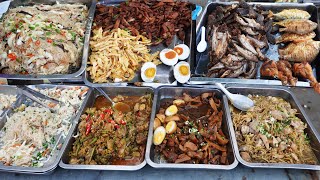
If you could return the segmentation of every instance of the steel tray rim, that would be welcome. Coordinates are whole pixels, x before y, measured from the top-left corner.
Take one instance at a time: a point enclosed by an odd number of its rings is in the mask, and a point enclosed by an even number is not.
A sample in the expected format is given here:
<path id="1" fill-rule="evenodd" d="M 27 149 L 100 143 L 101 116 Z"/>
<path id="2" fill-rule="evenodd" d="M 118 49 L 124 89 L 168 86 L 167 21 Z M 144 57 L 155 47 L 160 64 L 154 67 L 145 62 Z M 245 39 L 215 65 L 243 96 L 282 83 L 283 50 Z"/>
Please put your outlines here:
<path id="1" fill-rule="evenodd" d="M 229 83 L 253 84 L 257 84 L 278 85 L 282 85 L 281 81 L 276 79 L 272 80 L 264 79 L 250 79 L 228 78 L 214 78 L 197 76 L 195 77 L 191 77 L 189 83 L 190 84 L 204 84 L 204 82 L 207 82 L 207 84 L 211 84 L 212 82 Z M 196 34 L 198 34 L 200 30 L 201 26 L 201 22 L 203 22 L 207 13 L 208 9 L 209 6 L 213 4 L 222 5 L 229 5 L 236 4 L 240 3 L 236 1 L 226 2 L 217 1 L 215 2 L 208 2 L 205 7 L 200 17 L 199 22 L 196 27 Z M 298 6 L 302 7 L 313 6 L 315 9 L 316 7 L 314 3 L 308 3 L 310 2 L 306 3 L 285 3 L 283 4 L 287 7 L 293 7 L 291 8 Z M 266 2 L 248 2 L 248 4 L 253 5 L 260 5 L 277 6 L 281 6 L 282 4 L 280 5 L 276 3 Z M 298 87 L 311 87 L 309 83 L 310 82 L 298 81 L 296 85 Z M 200 53 L 199 52 L 195 51 L 196 55 Z M 194 65 L 195 63 L 197 59 L 198 58 L 194 59 Z M 193 67 L 191 68 L 196 68 L 196 65 Z M 194 75 L 196 74 L 191 74 Z"/>
<path id="2" fill-rule="evenodd" d="M 61 159 L 60 158 L 59 166 L 64 169 L 70 169 L 95 170 L 99 170 L 108 171 L 112 170 L 123 171 L 136 171 L 141 169 L 147 164 L 146 159 L 145 152 L 144 154 L 144 159 L 140 164 L 136 165 L 90 165 L 70 164 L 66 163 Z M 100 85 L 95 87 L 107 88 L 111 88 L 130 89 L 136 91 L 140 89 L 144 89 L 144 90 L 152 92 L 153 96 L 155 96 L 155 88 L 150 86 L 141 86 L 143 87 L 135 86 L 129 86 L 113 85 L 115 86 Z M 74 129 L 72 130 L 71 135 L 77 130 L 77 124 L 76 124 Z M 149 128 L 151 125 L 151 115 L 150 113 L 149 124 Z M 68 153 L 67 149 L 65 149 L 63 153 L 63 154 Z M 67 145 L 71 139 L 71 138 L 65 143 L 66 147 Z M 154 104 L 152 102 L 152 110 Z M 82 111 L 81 110 L 80 115 L 81 116 L 82 115 Z"/>
<path id="3" fill-rule="evenodd" d="M 195 86 L 182 86 L 178 87 L 164 86 L 158 86 L 160 87 L 156 88 L 153 102 L 153 106 L 154 108 L 151 115 L 152 119 L 150 123 L 148 135 L 147 145 L 146 152 L 146 160 L 149 165 L 154 168 L 161 168 L 168 169 L 166 168 L 181 169 L 209 169 L 216 170 L 229 170 L 233 169 L 238 165 L 238 161 L 235 155 L 235 149 L 233 143 L 230 142 L 234 158 L 234 160 L 232 164 L 226 165 L 221 165 L 201 164 L 186 164 L 180 163 L 182 164 L 168 163 L 156 163 L 152 161 L 150 157 L 151 153 L 152 140 L 153 136 L 153 129 L 154 119 L 157 112 L 156 111 L 156 107 L 158 102 L 157 100 L 159 95 L 159 91 L 164 88 L 172 89 L 176 88 L 187 89 L 205 89 L 209 91 L 211 90 L 215 90 L 222 91 L 216 86 L 205 87 Z M 226 113 L 227 106 L 228 105 L 224 104 L 223 109 L 225 115 L 227 115 Z M 222 101 L 225 102 L 226 98 L 223 92 L 221 92 L 222 94 Z M 225 120 L 226 124 L 229 132 L 230 132 L 229 128 L 229 124 L 228 120 Z M 231 139 L 231 132 L 229 135 Z M 228 118 L 227 116 L 225 117 Z"/>
<path id="4" fill-rule="evenodd" d="M 235 155 L 239 162 L 244 165 L 248 167 L 255 168 L 271 168 L 278 169 L 282 168 L 291 169 L 295 169 L 316 170 L 320 170 L 320 165 L 297 164 L 273 163 L 251 163 L 244 160 L 240 155 L 239 149 L 232 120 L 230 109 L 228 104 L 228 108 L 226 109 L 226 113 L 228 117 L 229 124 L 229 128 L 231 133 L 232 144 L 234 145 L 235 153 Z M 242 88 L 253 89 L 251 88 L 262 90 L 266 90 L 271 89 L 281 91 L 288 93 L 296 104 L 298 108 L 297 108 L 305 119 L 309 126 L 311 130 L 314 133 L 317 140 L 320 141 L 320 137 L 315 128 L 311 122 L 308 116 L 302 107 L 300 103 L 296 97 L 290 90 L 288 87 L 280 86 L 266 86 L 268 85 L 263 86 L 259 85 L 260 86 L 252 86 L 241 84 L 231 84 L 226 87 L 226 89 L 235 88 Z"/>
<path id="5" fill-rule="evenodd" d="M 91 0 L 90 7 L 89 7 L 86 26 L 84 38 L 84 43 L 82 53 L 82 57 L 79 59 L 81 64 L 80 68 L 75 72 L 70 74 L 56 74 L 46 75 L 34 74 L 28 75 L 12 74 L 1 74 L 0 72 L 0 78 L 12 79 L 17 80 L 42 80 L 44 79 L 51 80 L 68 79 L 81 76 L 85 70 L 88 57 L 88 51 L 90 36 L 93 19 L 93 17 L 89 15 L 93 13 L 90 12 L 94 12 L 96 7 L 96 2 L 95 0 Z"/>
<path id="6" fill-rule="evenodd" d="M 83 101 L 83 102 L 80 107 L 77 114 L 70 121 L 72 124 L 68 132 L 66 137 L 63 140 L 63 144 L 60 150 L 56 151 L 56 158 L 53 162 L 52 164 L 47 167 L 30 167 L 14 166 L 10 166 L 0 165 L 0 171 L 10 172 L 28 174 L 45 174 L 49 173 L 55 169 L 58 165 L 61 158 L 65 150 L 67 144 L 66 141 L 71 138 L 73 130 L 75 127 L 81 115 L 80 113 L 84 107 L 85 103 L 88 99 L 90 94 L 92 93 L 92 89 L 89 87 L 85 85 L 64 85 L 44 84 L 40 84 L 38 85 L 29 85 L 29 87 L 38 87 L 49 88 L 58 87 L 56 88 L 62 87 L 60 88 L 69 87 L 87 87 L 88 91 L 86 96 Z M 21 97 L 22 96 L 18 97 L 21 98 Z"/>

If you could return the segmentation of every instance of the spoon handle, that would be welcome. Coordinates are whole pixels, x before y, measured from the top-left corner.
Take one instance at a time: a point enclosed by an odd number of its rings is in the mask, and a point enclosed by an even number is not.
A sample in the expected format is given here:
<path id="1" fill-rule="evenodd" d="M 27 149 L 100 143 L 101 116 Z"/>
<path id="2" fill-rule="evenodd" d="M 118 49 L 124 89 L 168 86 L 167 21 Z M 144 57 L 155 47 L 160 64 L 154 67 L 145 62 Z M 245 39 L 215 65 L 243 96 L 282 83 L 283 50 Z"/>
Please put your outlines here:
<path id="1" fill-rule="evenodd" d="M 226 94 L 229 99 L 231 99 L 232 94 L 220 83 L 215 83 L 215 85 L 216 85 Z"/>
<path id="2" fill-rule="evenodd" d="M 203 26 L 202 25 L 201 32 L 201 41 L 205 41 L 205 29 L 207 29 Z"/>
<path id="3" fill-rule="evenodd" d="M 113 106 L 114 104 L 114 103 L 112 99 L 106 94 L 106 92 L 99 87 L 94 88 L 98 91 L 112 103 Z"/>

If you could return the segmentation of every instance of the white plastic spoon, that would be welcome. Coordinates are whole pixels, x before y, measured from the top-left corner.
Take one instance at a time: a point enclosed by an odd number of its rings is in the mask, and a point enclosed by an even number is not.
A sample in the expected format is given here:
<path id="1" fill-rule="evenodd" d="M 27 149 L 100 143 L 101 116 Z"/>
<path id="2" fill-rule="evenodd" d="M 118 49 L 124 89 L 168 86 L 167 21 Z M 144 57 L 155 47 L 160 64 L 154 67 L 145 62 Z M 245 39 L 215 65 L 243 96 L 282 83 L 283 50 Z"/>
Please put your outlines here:
<path id="1" fill-rule="evenodd" d="M 246 111 L 250 109 L 250 108 L 254 106 L 254 102 L 249 98 L 246 96 L 238 94 L 233 94 L 228 91 L 221 83 L 215 83 L 215 85 L 216 85 L 223 91 L 234 106 L 235 107 L 238 109 L 242 111 Z"/>
<path id="2" fill-rule="evenodd" d="M 205 39 L 205 28 L 203 25 L 201 28 L 201 40 L 197 46 L 197 51 L 200 52 L 200 53 L 205 51 L 207 47 L 207 43 Z"/>

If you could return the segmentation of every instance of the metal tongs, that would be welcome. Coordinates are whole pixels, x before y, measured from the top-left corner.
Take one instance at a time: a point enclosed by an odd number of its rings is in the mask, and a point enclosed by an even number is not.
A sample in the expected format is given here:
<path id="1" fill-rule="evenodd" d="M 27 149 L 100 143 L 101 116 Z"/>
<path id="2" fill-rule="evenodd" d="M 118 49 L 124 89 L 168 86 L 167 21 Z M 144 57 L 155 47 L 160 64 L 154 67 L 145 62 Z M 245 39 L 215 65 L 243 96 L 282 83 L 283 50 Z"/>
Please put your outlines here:
<path id="1" fill-rule="evenodd" d="M 46 104 L 42 102 L 42 101 L 37 98 L 39 98 L 43 99 L 48 100 L 56 104 L 62 104 L 64 103 L 55 99 L 45 95 L 26 86 L 22 85 L 18 86 L 18 87 L 22 94 L 23 94 L 32 100 L 36 102 L 42 106 L 49 109 L 52 113 L 55 113 L 57 111 L 53 109 Z"/>

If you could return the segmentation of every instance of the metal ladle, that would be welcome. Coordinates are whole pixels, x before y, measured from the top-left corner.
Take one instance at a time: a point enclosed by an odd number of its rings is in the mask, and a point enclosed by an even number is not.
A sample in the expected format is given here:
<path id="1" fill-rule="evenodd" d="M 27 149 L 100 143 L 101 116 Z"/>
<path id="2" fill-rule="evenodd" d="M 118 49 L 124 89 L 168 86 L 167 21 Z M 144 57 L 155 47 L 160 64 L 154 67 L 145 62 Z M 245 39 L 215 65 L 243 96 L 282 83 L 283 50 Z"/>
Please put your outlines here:
<path id="1" fill-rule="evenodd" d="M 130 111 L 130 106 L 122 102 L 119 102 L 115 103 L 105 92 L 105 91 L 98 87 L 94 88 L 98 91 L 106 98 L 112 103 L 112 107 L 118 111 L 121 111 L 122 113 L 126 113 Z"/>
<path id="2" fill-rule="evenodd" d="M 233 106 L 242 111 L 246 111 L 250 109 L 250 108 L 254 106 L 254 102 L 251 99 L 246 96 L 238 94 L 233 94 L 228 91 L 221 83 L 215 83 L 226 95 L 233 105 Z"/>

